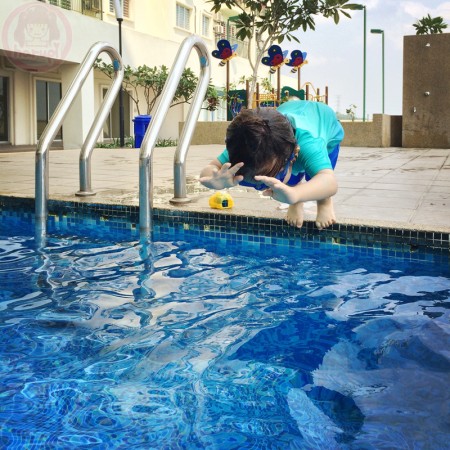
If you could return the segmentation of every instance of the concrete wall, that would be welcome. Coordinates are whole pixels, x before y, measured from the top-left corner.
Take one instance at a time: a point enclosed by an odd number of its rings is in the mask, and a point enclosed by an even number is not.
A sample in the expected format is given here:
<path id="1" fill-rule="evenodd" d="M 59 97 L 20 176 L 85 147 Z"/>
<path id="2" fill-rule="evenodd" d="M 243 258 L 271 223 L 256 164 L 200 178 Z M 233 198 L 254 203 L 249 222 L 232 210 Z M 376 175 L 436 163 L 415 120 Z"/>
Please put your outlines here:
<path id="1" fill-rule="evenodd" d="M 404 36 L 403 87 L 403 147 L 434 148 L 450 148 L 450 33 L 429 35 L 411 36 Z"/>
<path id="2" fill-rule="evenodd" d="M 353 147 L 401 147 L 402 123 L 401 116 L 392 116 L 379 114 L 375 114 L 372 122 L 342 122 L 345 132 L 345 136 L 342 145 Z M 191 142 L 193 145 L 224 144 L 226 130 L 229 122 L 198 122 Z M 180 134 L 184 123 L 179 123 L 179 132 Z"/>
<path id="3" fill-rule="evenodd" d="M 345 136 L 342 145 L 353 147 L 402 147 L 402 116 L 391 116 L 384 114 L 373 114 L 373 121 L 363 122 L 341 122 L 344 128 Z"/>
<path id="4" fill-rule="evenodd" d="M 228 126 L 230 122 L 222 121 L 217 121 L 215 122 L 197 122 L 193 137 L 191 141 L 192 146 L 193 145 L 224 144 L 225 147 L 225 141 L 226 131 Z M 181 136 L 181 132 L 185 122 L 179 122 L 179 133 Z"/>

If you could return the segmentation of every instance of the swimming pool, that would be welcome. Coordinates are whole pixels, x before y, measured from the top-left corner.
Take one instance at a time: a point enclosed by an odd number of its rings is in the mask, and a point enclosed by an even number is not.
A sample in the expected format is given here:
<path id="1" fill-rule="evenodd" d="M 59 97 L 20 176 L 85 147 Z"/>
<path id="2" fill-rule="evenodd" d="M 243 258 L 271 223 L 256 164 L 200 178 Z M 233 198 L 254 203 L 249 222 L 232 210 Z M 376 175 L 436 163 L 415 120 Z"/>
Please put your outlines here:
<path id="1" fill-rule="evenodd" d="M 358 248 L 347 252 L 343 246 L 327 247 L 303 242 L 301 248 L 271 244 L 255 247 L 256 238 L 236 239 L 215 235 L 174 233 L 166 224 L 158 228 L 152 244 L 141 244 L 127 233 L 107 239 L 98 225 L 86 237 L 63 233 L 49 236 L 45 249 L 35 247 L 32 230 L 20 223 L 0 229 L 0 311 L 0 444 L 2 448 L 117 448 L 200 449 L 287 448 L 314 449 L 445 448 L 448 441 L 449 320 L 450 266 L 432 258 L 417 260 L 370 254 Z"/>

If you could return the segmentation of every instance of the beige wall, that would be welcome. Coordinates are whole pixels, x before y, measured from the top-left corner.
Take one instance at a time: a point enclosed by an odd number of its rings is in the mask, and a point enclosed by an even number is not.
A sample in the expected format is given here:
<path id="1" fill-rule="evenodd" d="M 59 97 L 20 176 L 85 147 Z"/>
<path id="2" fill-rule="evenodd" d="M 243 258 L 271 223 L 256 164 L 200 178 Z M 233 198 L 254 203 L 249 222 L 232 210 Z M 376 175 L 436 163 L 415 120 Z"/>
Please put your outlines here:
<path id="1" fill-rule="evenodd" d="M 431 148 L 450 148 L 450 33 L 429 35 L 411 36 L 404 36 L 403 91 L 403 147 Z"/>
<path id="2" fill-rule="evenodd" d="M 402 116 L 391 116 L 384 114 L 373 114 L 373 121 L 363 122 L 341 122 L 344 128 L 345 136 L 341 145 L 355 147 L 402 147 Z"/>
<path id="3" fill-rule="evenodd" d="M 392 116 L 379 114 L 375 114 L 372 122 L 341 122 L 344 128 L 345 137 L 342 143 L 343 146 L 358 147 L 401 147 L 401 129 L 402 125 L 401 116 Z M 193 145 L 224 144 L 225 134 L 229 122 L 198 122 L 191 142 Z M 180 122 L 179 127 L 180 134 L 184 124 Z"/>
<path id="4" fill-rule="evenodd" d="M 123 59 L 125 64 L 134 67 L 145 64 L 151 67 L 163 65 L 171 68 L 181 42 L 192 33 L 201 34 L 201 23 L 203 14 L 211 16 L 211 27 L 209 36 L 201 36 L 211 53 L 214 48 L 211 5 L 204 0 L 133 0 L 131 3 L 130 18 L 124 18 L 122 28 Z M 70 44 L 59 65 L 48 72 L 40 72 L 39 76 L 60 81 L 65 92 L 74 74 L 74 68 L 82 61 L 88 50 L 95 42 L 102 41 L 107 42 L 118 48 L 118 25 L 114 14 L 109 12 L 109 0 L 103 0 L 103 21 L 83 15 L 77 12 L 54 7 L 66 20 L 64 27 L 70 29 Z M 36 72 L 24 71 L 16 67 L 8 60 L 4 43 L 0 39 L 0 71 L 10 78 L 11 119 L 10 142 L 14 145 L 36 145 L 35 102 L 35 86 Z M 109 84 L 100 74 L 85 82 L 85 100 L 74 106 L 64 122 L 64 136 L 70 138 L 69 147 L 81 146 L 86 134 L 85 127 L 80 128 L 80 123 L 84 124 L 87 118 L 94 117 L 101 100 L 102 85 Z M 183 121 L 189 109 L 189 105 L 182 105 L 170 109 L 160 132 L 160 138 L 178 138 L 178 122 Z M 3 30 L 18 11 L 27 6 L 39 4 L 36 0 L 0 0 L 0 26 Z M 176 1 L 192 10 L 193 16 L 190 30 L 184 30 L 176 27 Z M 230 80 L 235 81 L 244 74 L 250 73 L 248 59 L 236 57 L 230 61 Z M 226 84 L 226 70 L 218 65 L 218 60 L 211 58 L 212 83 L 221 89 Z M 187 65 L 196 73 L 199 73 L 199 62 L 197 53 L 194 49 Z M 202 111 L 201 120 L 210 120 L 211 114 Z M 87 101 L 94 96 L 94 102 Z M 33 54 L 34 59 L 40 58 Z M 132 114 L 138 114 L 135 109 Z M 43 64 L 47 63 L 44 57 Z"/>
<path id="5" fill-rule="evenodd" d="M 225 144 L 225 137 L 227 128 L 230 122 L 222 121 L 215 122 L 197 122 L 197 123 L 191 142 L 192 145 Z M 179 133 L 181 134 L 184 124 L 184 122 L 179 122 Z"/>

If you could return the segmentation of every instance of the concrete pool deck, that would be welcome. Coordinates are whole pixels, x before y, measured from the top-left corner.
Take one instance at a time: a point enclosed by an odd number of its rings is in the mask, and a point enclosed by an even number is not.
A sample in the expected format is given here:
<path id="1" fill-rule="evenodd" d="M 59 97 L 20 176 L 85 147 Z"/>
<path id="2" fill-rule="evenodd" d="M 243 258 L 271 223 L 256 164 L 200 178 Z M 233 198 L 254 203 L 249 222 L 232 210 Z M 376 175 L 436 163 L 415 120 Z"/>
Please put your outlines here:
<path id="1" fill-rule="evenodd" d="M 442 232 L 450 232 L 450 149 L 423 149 L 342 147 L 335 173 L 338 179 L 339 190 L 334 199 L 336 213 L 339 223 Z M 139 151 L 135 149 L 95 149 L 92 158 L 92 187 L 97 195 L 86 197 L 79 197 L 74 194 L 79 188 L 78 165 L 80 150 L 51 150 L 49 156 L 49 198 L 56 200 L 106 204 L 139 205 Z M 186 170 L 187 180 L 187 193 L 192 202 L 174 207 L 169 201 L 173 196 L 173 159 L 175 148 L 155 148 L 153 159 L 154 207 L 158 208 L 204 212 L 225 212 L 209 208 L 208 200 L 212 192 L 198 182 L 199 171 L 222 150 L 223 145 L 191 146 L 187 158 Z M 0 196 L 34 198 L 35 186 L 35 151 L 9 152 L 3 151 L 0 155 Z M 249 188 L 237 187 L 229 190 L 235 203 L 234 209 L 224 211 L 228 214 L 260 217 L 283 218 L 285 213 L 278 203 Z M 305 204 L 305 220 L 315 220 L 315 202 Z"/>

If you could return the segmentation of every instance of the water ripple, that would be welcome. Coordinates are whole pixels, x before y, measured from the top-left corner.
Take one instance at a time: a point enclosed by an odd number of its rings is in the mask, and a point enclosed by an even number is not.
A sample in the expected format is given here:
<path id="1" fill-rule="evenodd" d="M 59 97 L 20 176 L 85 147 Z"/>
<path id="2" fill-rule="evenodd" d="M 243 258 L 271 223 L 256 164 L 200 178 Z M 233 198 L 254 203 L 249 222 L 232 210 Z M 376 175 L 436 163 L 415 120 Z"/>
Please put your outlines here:
<path id="1" fill-rule="evenodd" d="M 450 370 L 448 351 L 450 280 L 448 270 L 427 264 L 372 259 L 309 251 L 259 255 L 229 248 L 220 252 L 214 242 L 189 243 L 182 241 L 156 242 L 144 247 L 135 242 L 113 244 L 75 238 L 49 239 L 47 248 L 35 250 L 32 238 L 0 238 L 0 401 L 1 445 L 5 448 L 225 448 L 230 449 L 253 448 L 322 448 L 339 449 L 424 447 L 443 449 L 446 411 L 442 405 L 450 401 L 444 387 Z"/>

